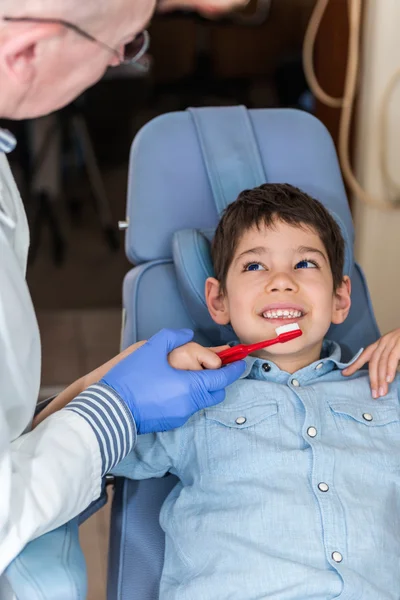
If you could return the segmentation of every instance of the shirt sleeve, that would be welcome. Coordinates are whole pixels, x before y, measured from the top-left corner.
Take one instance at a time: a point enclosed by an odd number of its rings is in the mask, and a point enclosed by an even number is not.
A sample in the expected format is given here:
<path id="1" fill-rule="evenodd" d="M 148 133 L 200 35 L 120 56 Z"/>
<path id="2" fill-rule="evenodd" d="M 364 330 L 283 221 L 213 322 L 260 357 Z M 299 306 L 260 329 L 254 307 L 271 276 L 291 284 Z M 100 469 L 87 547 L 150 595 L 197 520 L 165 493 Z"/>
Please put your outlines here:
<path id="1" fill-rule="evenodd" d="M 116 392 L 108 386 L 103 384 L 94 384 L 82 393 L 64 409 L 72 411 L 84 418 L 93 430 L 100 448 L 102 476 L 106 474 L 128 454 L 135 444 L 137 435 L 135 423 L 129 409 Z"/>
<path id="2" fill-rule="evenodd" d="M 100 495 L 102 476 L 131 450 L 136 439 L 136 431 L 133 419 L 122 400 L 105 386 L 94 385 L 79 396 L 66 408 L 50 416 L 32 431 L 7 444 L 7 420 L 0 413 L 0 475 L 3 487 L 0 497 L 0 574 L 29 541 L 65 523 L 80 513 Z"/>
<path id="3" fill-rule="evenodd" d="M 80 513 L 100 496 L 102 475 L 132 449 L 136 436 L 135 424 L 123 401 L 106 387 L 94 386 L 87 390 L 68 407 L 49 417 L 32 431 L 25 433 L 29 428 L 35 408 L 40 381 L 40 342 L 37 324 L 25 277 L 26 255 L 29 236 L 23 206 L 5 158 L 0 154 L 0 479 L 1 483 L 0 504 L 0 574 L 31 540 L 65 523 Z"/>
<path id="4" fill-rule="evenodd" d="M 163 477 L 166 473 L 170 472 L 178 475 L 180 458 L 182 451 L 182 444 L 185 437 L 186 426 L 184 425 L 177 429 L 160 433 L 151 433 L 138 436 L 136 445 L 130 453 L 117 465 L 112 470 L 113 475 L 124 477 L 136 480 L 146 479 L 156 477 Z"/>

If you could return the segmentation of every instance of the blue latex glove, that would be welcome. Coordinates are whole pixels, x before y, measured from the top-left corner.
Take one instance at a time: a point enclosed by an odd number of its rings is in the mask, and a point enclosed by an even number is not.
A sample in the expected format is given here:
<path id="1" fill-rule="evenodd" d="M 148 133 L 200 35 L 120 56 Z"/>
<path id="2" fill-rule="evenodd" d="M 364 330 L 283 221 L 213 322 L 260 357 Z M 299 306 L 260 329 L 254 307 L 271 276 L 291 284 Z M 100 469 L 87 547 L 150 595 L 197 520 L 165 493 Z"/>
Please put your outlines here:
<path id="1" fill-rule="evenodd" d="M 170 366 L 167 359 L 168 354 L 175 348 L 189 342 L 193 337 L 193 333 L 190 329 L 174 330 L 163 329 L 151 338 L 144 345 L 117 364 L 101 379 L 101 383 L 105 384 L 115 390 L 128 406 L 133 416 L 139 434 L 164 431 L 177 428 L 185 423 L 195 412 L 223 401 L 225 397 L 225 388 L 239 378 L 245 368 L 245 361 L 239 361 L 215 370 L 189 371 L 175 369 Z"/>

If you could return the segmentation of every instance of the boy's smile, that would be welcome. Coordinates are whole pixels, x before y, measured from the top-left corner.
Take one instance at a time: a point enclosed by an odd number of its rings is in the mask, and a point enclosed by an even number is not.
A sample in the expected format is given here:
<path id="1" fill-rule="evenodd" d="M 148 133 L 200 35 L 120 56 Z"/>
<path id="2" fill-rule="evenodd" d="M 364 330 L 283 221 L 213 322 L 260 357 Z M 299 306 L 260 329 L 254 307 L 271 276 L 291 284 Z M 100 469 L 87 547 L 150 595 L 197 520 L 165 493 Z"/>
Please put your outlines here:
<path id="1" fill-rule="evenodd" d="M 274 323 L 278 326 L 290 323 L 295 323 L 305 316 L 306 312 L 304 307 L 300 305 L 292 303 L 272 303 L 262 308 L 260 315 L 262 318 Z"/>
<path id="2" fill-rule="evenodd" d="M 345 277 L 340 287 L 334 292 L 332 273 L 327 253 L 320 238 L 311 228 L 304 226 L 294 226 L 276 220 L 271 228 L 262 224 L 245 232 L 239 241 L 227 274 L 226 293 L 221 293 L 218 282 L 213 278 L 208 279 L 206 285 L 206 297 L 210 312 L 215 321 L 221 324 L 230 323 L 241 342 L 248 344 L 276 337 L 275 329 L 279 326 L 297 322 L 303 332 L 302 336 L 284 344 L 277 344 L 266 350 L 261 351 L 256 355 L 272 360 L 282 369 L 293 372 L 319 359 L 323 339 L 331 323 L 340 323 L 346 318 L 350 305 L 350 281 Z"/>

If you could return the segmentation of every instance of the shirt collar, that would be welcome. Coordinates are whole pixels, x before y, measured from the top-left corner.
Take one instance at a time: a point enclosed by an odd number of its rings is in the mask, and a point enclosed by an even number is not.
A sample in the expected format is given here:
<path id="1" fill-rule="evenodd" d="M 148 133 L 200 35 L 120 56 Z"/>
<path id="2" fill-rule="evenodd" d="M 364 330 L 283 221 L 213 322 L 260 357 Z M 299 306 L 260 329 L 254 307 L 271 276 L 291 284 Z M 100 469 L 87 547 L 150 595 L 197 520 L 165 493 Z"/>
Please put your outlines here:
<path id="1" fill-rule="evenodd" d="M 0 152 L 9 153 L 15 149 L 17 143 L 16 140 L 15 136 L 9 131 L 5 129 L 0 128 Z"/>
<path id="2" fill-rule="evenodd" d="M 303 384 L 320 377 L 334 370 L 342 370 L 351 365 L 359 357 L 363 350 L 362 347 L 349 362 L 341 362 L 341 347 L 335 342 L 324 339 L 320 359 L 292 374 L 282 370 L 274 363 L 260 358 L 248 356 L 245 360 L 246 364 L 246 368 L 240 379 L 246 378 L 253 379 L 263 379 L 273 381 L 279 383 L 286 383 L 289 377 L 294 377 L 297 379 L 301 379 Z"/>

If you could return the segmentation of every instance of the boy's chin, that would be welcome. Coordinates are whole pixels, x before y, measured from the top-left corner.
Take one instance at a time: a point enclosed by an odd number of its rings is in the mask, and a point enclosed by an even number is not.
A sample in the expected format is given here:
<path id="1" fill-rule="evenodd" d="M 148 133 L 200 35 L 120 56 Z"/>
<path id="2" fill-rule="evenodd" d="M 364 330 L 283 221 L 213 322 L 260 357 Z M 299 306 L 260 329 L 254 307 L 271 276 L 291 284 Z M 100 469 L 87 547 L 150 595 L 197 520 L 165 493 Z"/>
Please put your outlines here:
<path id="1" fill-rule="evenodd" d="M 284 356 L 299 354 L 303 353 L 305 350 L 304 345 L 295 344 L 296 340 L 291 341 L 286 343 L 279 343 L 256 352 L 252 355 L 262 358 L 269 359 L 273 360 L 273 357 Z"/>

